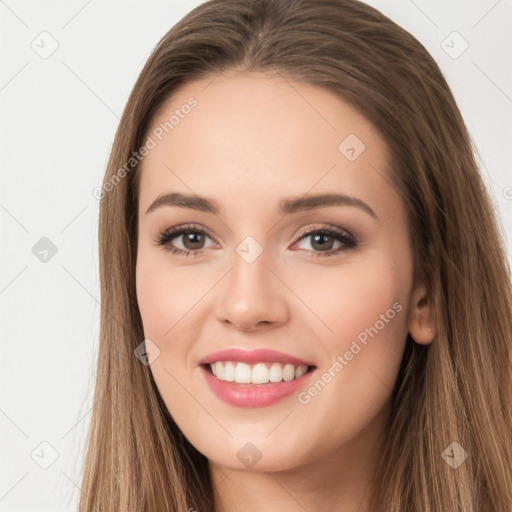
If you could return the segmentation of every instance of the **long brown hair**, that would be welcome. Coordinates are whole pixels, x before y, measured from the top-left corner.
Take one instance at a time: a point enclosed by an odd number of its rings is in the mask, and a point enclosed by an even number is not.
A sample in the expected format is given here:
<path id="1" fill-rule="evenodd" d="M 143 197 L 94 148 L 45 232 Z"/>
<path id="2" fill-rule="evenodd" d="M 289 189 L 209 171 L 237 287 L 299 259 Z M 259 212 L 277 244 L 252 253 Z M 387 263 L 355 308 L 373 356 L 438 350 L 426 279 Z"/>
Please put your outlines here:
<path id="1" fill-rule="evenodd" d="M 481 512 L 511 512 L 512 503 L 512 298 L 510 269 L 492 205 L 479 173 L 471 141 L 456 102 L 436 62 L 417 39 L 374 8 L 355 0 L 209 0 L 191 11 L 161 39 L 145 65 L 128 100 L 114 142 L 104 180 L 100 211 L 99 236 L 101 293 L 100 347 L 93 413 L 79 511 L 186 511 L 193 507 L 200 512 L 213 511 L 213 492 L 206 458 L 192 446 L 177 427 L 161 399 L 149 369 L 133 355 L 144 336 L 135 290 L 135 268 L 137 245 L 137 163 L 130 159 L 144 144 L 151 123 L 162 103 L 187 82 L 232 70 L 274 73 L 331 90 L 371 121 L 389 147 L 390 157 L 386 173 L 403 198 L 414 252 L 416 275 L 427 282 L 435 308 L 436 336 L 431 346 L 419 346 L 409 337 L 393 395 L 388 440 L 379 462 L 374 497 L 380 511 L 392 512 L 448 511 Z M 469 456 L 456 470 L 441 455 L 455 441 Z"/>

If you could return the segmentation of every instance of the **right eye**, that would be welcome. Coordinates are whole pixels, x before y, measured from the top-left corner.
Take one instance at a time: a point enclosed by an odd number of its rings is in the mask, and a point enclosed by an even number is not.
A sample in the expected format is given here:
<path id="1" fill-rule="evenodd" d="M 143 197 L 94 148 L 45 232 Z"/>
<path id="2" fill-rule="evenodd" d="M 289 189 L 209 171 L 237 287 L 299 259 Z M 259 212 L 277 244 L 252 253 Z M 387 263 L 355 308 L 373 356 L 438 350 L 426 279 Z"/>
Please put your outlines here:
<path id="1" fill-rule="evenodd" d="M 191 225 L 185 225 L 171 228 L 160 233 L 159 237 L 155 241 L 157 245 L 165 246 L 165 248 L 174 254 L 182 256 L 198 256 L 205 251 L 205 247 L 194 247 L 194 245 L 203 245 L 205 238 L 210 238 L 205 230 L 199 227 Z M 181 237 L 183 248 L 175 247 L 172 241 Z"/>

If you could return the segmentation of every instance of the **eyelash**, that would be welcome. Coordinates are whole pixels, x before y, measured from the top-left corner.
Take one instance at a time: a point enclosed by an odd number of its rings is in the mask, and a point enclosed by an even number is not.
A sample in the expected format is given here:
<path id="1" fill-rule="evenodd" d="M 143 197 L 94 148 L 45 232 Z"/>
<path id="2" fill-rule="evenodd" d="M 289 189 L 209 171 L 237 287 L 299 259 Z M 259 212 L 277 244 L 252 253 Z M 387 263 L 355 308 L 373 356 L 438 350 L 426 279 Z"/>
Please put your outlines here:
<path id="1" fill-rule="evenodd" d="M 332 255 L 352 249 L 357 246 L 357 242 L 355 238 L 347 232 L 338 228 L 330 227 L 321 227 L 323 228 L 305 229 L 299 233 L 299 237 L 296 243 L 316 234 L 331 236 L 336 240 L 342 243 L 345 247 L 334 249 L 327 251 L 315 251 L 315 257 L 334 256 Z M 185 250 L 170 246 L 170 241 L 184 234 L 194 233 L 210 237 L 207 231 L 199 227 L 192 225 L 186 225 L 184 226 L 174 227 L 162 232 L 154 242 L 160 246 L 168 246 L 167 248 L 172 254 L 189 257 L 190 256 L 197 257 L 204 253 L 205 248 L 196 250 Z"/>

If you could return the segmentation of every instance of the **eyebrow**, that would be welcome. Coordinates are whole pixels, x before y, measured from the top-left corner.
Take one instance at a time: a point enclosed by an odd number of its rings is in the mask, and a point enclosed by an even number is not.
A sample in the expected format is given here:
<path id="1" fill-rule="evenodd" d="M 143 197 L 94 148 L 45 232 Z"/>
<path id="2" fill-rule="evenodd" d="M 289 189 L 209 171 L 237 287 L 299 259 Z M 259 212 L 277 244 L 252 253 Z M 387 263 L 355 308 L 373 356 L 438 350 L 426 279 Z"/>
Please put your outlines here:
<path id="1" fill-rule="evenodd" d="M 365 202 L 357 198 L 343 194 L 334 194 L 330 193 L 311 196 L 305 196 L 297 198 L 284 199 L 280 201 L 278 212 L 283 215 L 293 214 L 300 211 L 316 209 L 331 206 L 348 206 L 357 207 L 361 209 L 378 221 L 378 217 L 372 208 Z M 221 211 L 219 204 L 214 200 L 199 196 L 179 193 L 171 193 L 157 197 L 149 207 L 145 214 L 164 206 L 172 206 L 191 209 L 219 215 Z"/>

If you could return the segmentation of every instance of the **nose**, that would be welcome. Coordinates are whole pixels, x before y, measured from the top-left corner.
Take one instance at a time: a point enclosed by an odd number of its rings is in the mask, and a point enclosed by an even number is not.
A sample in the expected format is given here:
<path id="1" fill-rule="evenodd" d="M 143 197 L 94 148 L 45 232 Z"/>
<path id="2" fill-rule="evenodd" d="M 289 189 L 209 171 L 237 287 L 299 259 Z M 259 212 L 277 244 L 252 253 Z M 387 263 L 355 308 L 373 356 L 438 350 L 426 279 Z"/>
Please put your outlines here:
<path id="1" fill-rule="evenodd" d="M 277 327 L 287 322 L 290 316 L 289 305 L 287 301 L 290 294 L 280 278 L 276 277 L 276 271 L 270 268 L 264 251 L 255 261 L 249 263 L 239 256 L 235 255 L 233 267 L 219 289 L 220 297 L 216 304 L 216 313 L 218 320 L 227 326 L 231 326 L 245 332 L 258 331 Z"/>

